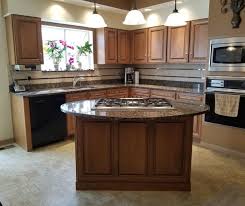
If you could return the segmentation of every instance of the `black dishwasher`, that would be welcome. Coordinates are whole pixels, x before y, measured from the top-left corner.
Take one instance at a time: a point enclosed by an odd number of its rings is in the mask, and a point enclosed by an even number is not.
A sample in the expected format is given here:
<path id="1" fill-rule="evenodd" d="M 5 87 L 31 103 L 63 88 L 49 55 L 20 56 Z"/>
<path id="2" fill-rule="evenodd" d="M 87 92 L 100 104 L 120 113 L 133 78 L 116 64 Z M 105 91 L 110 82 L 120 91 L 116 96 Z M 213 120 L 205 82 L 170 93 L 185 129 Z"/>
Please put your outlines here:
<path id="1" fill-rule="evenodd" d="M 61 94 L 62 95 L 53 95 L 45 96 L 31 97 L 29 98 L 30 110 L 31 122 L 32 140 L 33 148 L 50 144 L 55 142 L 64 140 L 67 135 L 66 115 L 60 111 L 60 106 L 65 103 L 65 95 Z"/>

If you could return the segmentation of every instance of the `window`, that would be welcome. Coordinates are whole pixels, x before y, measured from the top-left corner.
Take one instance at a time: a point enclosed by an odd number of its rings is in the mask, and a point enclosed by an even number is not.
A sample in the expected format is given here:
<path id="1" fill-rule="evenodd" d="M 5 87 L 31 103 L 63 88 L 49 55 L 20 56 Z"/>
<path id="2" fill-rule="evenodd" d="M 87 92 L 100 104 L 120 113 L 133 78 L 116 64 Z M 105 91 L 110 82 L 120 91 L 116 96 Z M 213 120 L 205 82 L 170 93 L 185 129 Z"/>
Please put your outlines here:
<path id="1" fill-rule="evenodd" d="M 42 71 L 70 71 L 85 70 L 94 69 L 93 46 L 93 31 L 82 29 L 72 28 L 68 28 L 46 25 L 42 25 L 42 33 L 44 53 L 44 63 L 42 66 Z"/>

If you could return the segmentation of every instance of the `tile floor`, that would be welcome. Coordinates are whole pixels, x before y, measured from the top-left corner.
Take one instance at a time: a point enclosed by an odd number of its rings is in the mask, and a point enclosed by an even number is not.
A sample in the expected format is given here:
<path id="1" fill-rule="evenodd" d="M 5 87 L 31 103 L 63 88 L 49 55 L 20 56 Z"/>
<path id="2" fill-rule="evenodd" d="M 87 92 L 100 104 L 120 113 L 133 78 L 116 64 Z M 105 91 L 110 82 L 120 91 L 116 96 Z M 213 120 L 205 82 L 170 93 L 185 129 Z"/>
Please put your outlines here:
<path id="1" fill-rule="evenodd" d="M 66 142 L 39 149 L 29 154 L 18 147 L 0 151 L 0 200 L 4 206 L 245 206 L 245 159 L 237 158 L 195 146 L 193 146 L 192 186 L 192 192 L 136 192 L 104 191 L 83 191 L 77 192 L 75 189 L 75 175 L 74 146 L 74 142 Z"/>

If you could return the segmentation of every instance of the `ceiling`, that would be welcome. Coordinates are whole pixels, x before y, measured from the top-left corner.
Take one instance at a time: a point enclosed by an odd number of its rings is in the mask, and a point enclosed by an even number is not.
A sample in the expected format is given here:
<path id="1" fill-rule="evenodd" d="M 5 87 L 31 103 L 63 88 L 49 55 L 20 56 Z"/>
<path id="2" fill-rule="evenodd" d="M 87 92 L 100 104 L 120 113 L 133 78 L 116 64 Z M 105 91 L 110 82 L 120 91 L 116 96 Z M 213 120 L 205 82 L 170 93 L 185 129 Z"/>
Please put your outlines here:
<path id="1" fill-rule="evenodd" d="M 123 10 L 130 10 L 132 7 L 134 3 L 134 0 L 96 0 L 96 1 L 98 4 Z M 173 0 L 136 0 L 137 4 L 137 6 L 139 9 L 148 7 L 164 3 L 172 1 Z M 92 5 L 90 4 L 94 1 L 92 0 L 62 0 L 63 2 L 75 4 L 85 5 Z"/>

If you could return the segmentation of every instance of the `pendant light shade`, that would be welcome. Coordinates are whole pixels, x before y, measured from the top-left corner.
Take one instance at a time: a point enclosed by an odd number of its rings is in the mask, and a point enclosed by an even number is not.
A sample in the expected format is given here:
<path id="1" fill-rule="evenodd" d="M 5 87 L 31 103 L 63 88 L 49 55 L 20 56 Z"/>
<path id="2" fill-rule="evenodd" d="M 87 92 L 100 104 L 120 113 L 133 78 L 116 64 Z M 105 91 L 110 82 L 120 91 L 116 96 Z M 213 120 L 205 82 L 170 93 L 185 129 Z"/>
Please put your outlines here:
<path id="1" fill-rule="evenodd" d="M 146 23 L 146 21 L 143 14 L 142 13 L 142 12 L 137 9 L 136 4 L 136 0 L 134 2 L 134 7 L 131 11 L 130 10 L 126 16 L 124 21 L 123 24 L 128 25 L 141 25 Z"/>
<path id="2" fill-rule="evenodd" d="M 89 17 L 88 26 L 94 28 L 102 28 L 107 27 L 107 25 L 104 20 L 102 16 L 99 14 L 98 13 L 96 9 L 96 3 L 94 0 L 94 9 L 93 14 Z"/>
<path id="3" fill-rule="evenodd" d="M 184 16 L 179 13 L 177 9 L 177 5 L 176 0 L 175 1 L 175 10 L 174 8 L 173 13 L 170 14 L 167 19 L 164 25 L 166 26 L 173 27 L 183 26 L 187 24 L 187 22 L 185 20 Z"/>

